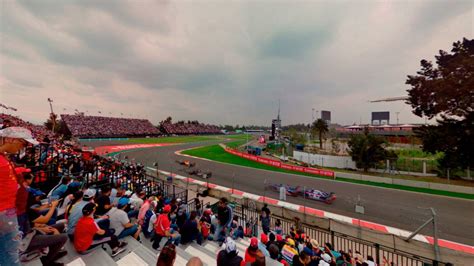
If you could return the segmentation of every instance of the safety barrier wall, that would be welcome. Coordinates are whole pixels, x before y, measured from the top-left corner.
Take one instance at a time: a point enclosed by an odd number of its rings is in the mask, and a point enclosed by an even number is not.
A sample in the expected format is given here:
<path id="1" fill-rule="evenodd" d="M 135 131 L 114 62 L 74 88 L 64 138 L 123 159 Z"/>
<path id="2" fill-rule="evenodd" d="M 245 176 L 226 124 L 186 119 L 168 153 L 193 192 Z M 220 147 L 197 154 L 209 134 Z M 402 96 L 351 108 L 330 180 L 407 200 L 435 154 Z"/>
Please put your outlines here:
<path id="1" fill-rule="evenodd" d="M 298 166 L 282 163 L 279 161 L 258 156 L 245 153 L 226 147 L 225 151 L 229 153 L 246 159 L 261 163 L 267 165 L 277 167 L 282 169 L 300 172 L 318 175 L 330 177 L 334 177 L 334 172 L 329 170 L 317 169 L 315 168 Z"/>

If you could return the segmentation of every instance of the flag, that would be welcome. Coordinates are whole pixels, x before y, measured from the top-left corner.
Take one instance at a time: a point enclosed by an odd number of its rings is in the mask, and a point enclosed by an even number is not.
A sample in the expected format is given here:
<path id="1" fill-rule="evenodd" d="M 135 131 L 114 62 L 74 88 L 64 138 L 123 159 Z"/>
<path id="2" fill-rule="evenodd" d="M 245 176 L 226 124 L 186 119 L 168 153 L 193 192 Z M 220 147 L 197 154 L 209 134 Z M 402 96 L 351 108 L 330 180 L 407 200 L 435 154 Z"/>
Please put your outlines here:
<path id="1" fill-rule="evenodd" d="M 7 109 L 9 109 L 13 111 L 17 111 L 17 109 L 13 107 L 7 107 Z"/>
<path id="2" fill-rule="evenodd" d="M 0 103 L 0 107 L 7 109 L 9 108 L 7 106 Z"/>

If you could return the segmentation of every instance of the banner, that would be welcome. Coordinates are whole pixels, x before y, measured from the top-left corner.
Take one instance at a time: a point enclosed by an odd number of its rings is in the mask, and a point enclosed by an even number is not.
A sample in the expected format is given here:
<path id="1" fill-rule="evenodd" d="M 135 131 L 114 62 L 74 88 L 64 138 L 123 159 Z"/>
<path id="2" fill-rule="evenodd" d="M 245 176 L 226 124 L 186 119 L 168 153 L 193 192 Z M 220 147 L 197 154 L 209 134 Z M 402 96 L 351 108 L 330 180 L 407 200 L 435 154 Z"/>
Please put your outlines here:
<path id="1" fill-rule="evenodd" d="M 330 177 L 334 177 L 334 172 L 329 170 L 319 169 L 309 167 L 305 167 L 293 165 L 282 163 L 280 161 L 253 155 L 241 152 L 227 147 L 225 151 L 231 154 L 247 159 L 260 163 L 280 168 L 282 169 L 306 173 Z"/>

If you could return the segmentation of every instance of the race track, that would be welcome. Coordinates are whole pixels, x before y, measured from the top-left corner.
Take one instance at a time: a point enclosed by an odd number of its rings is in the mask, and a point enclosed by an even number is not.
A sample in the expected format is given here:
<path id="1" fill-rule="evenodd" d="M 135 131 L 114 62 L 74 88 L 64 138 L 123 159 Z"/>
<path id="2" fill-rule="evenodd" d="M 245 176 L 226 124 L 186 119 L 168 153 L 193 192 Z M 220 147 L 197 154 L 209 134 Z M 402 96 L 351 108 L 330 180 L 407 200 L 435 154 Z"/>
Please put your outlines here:
<path id="1" fill-rule="evenodd" d="M 251 193 L 278 198 L 278 193 L 263 190 L 265 180 L 270 183 L 284 183 L 335 192 L 339 198 L 331 205 L 300 198 L 287 197 L 288 201 L 294 203 L 328 211 L 335 213 L 412 231 L 432 216 L 429 207 L 434 207 L 438 215 L 438 233 L 440 238 L 474 246 L 474 201 L 405 191 L 388 189 L 376 187 L 321 179 L 249 168 L 197 159 L 189 159 L 197 163 L 197 168 L 203 170 L 211 170 L 213 174 L 210 182 L 231 188 L 234 183 L 234 188 Z M 207 142 L 184 144 L 124 152 L 128 157 L 147 166 L 153 167 L 153 163 L 158 161 L 160 169 L 182 175 L 187 175 L 182 166 L 178 165 L 175 161 L 186 157 L 175 155 L 176 151 L 218 142 Z M 366 214 L 361 215 L 354 212 L 354 206 L 359 195 Z M 112 145 L 112 142 L 95 142 L 86 144 L 91 146 L 106 145 Z M 432 235 L 432 229 L 430 225 L 420 233 L 427 235 Z M 231 179 L 235 174 L 235 181 Z"/>

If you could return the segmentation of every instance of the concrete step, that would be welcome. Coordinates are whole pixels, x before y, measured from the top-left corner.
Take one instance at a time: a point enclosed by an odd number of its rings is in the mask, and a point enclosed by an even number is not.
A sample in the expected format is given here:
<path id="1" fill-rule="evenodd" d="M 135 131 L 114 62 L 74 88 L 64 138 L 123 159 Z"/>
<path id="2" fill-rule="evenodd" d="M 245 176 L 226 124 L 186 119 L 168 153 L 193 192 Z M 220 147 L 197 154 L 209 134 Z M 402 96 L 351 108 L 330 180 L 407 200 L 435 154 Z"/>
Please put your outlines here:
<path id="1" fill-rule="evenodd" d="M 209 251 L 203 247 L 200 246 L 195 243 L 192 243 L 185 248 L 184 251 L 191 255 L 191 257 L 199 257 L 203 263 L 203 264 L 208 266 L 212 266 L 216 265 L 216 257 Z"/>

